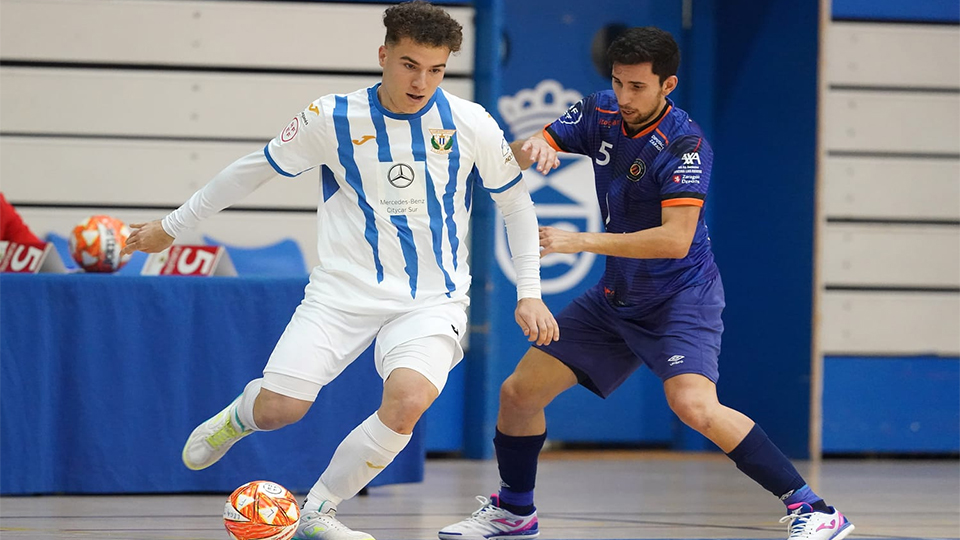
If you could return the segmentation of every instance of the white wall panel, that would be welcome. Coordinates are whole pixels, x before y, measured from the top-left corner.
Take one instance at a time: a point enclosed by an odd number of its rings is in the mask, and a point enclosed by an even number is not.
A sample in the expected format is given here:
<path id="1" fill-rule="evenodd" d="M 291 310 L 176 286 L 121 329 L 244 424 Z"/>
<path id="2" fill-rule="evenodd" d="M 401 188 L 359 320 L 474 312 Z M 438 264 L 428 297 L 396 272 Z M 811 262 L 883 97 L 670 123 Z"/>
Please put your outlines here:
<path id="1" fill-rule="evenodd" d="M 357 71 L 379 71 L 377 52 L 386 34 L 382 22 L 383 5 L 274 2 L 126 0 L 1 0 L 0 6 L 0 53 L 3 59 L 44 61 L 218 66 Z M 447 7 L 448 12 L 465 28 L 462 52 L 451 57 L 448 68 L 451 73 L 470 74 L 473 70 L 474 35 L 473 8 Z"/>
<path id="2" fill-rule="evenodd" d="M 960 227 L 948 226 L 931 226 L 827 223 L 824 229 L 823 246 L 823 257 L 821 262 L 822 278 L 825 285 L 889 286 L 918 287 L 960 287 Z"/>
<path id="3" fill-rule="evenodd" d="M 825 74 L 828 84 L 933 88 L 960 88 L 960 27 L 948 25 L 869 24 L 865 23 L 835 22 L 829 25 Z"/>
<path id="4" fill-rule="evenodd" d="M 960 295 L 953 293 L 902 293 L 825 291 L 822 296 L 820 333 L 823 353 L 827 355 L 859 354 L 866 355 L 889 355 L 936 354 L 957 356 L 960 352 Z"/>
<path id="5" fill-rule="evenodd" d="M 292 117 L 317 98 L 330 93 L 346 93 L 375 84 L 380 78 L 371 76 L 325 76 L 148 71 L 133 71 L 90 69 L 45 69 L 5 67 L 0 69 L 0 127 L 3 132 L 227 138 L 259 138 L 266 142 L 282 130 Z M 472 98 L 472 81 L 450 79 L 442 87 L 454 94 L 468 99 Z"/>
<path id="6" fill-rule="evenodd" d="M 178 206 L 228 164 L 248 153 L 262 150 L 263 144 L 199 142 L 0 137 L 0 185 L 9 200 L 29 203 Z M 295 178 L 277 176 L 236 206 L 290 208 L 308 208 L 316 205 L 319 195 L 319 171 L 314 169 Z"/>
<path id="7" fill-rule="evenodd" d="M 824 146 L 827 151 L 905 152 L 910 153 L 960 153 L 960 93 L 876 92 L 840 90 L 832 90 L 827 92 L 822 114 L 826 115 L 824 139 Z"/>
<path id="8" fill-rule="evenodd" d="M 315 215 L 310 213 L 231 212 L 221 213 L 201 223 L 197 229 L 186 232 L 177 239 L 177 243 L 202 244 L 202 235 L 206 234 L 221 242 L 238 246 L 254 247 L 269 245 L 288 238 L 297 241 L 308 267 L 314 267 L 319 261 L 317 254 L 317 220 Z M 160 219 L 166 215 L 166 211 L 107 209 L 67 209 L 23 208 L 18 211 L 32 231 L 42 237 L 51 231 L 66 237 L 74 226 L 85 218 L 98 213 L 108 214 L 128 223 Z"/>
<path id="9" fill-rule="evenodd" d="M 960 159 L 921 159 L 844 157 L 830 156 L 822 161 L 823 214 L 828 218 L 839 217 L 932 220 L 960 220 Z"/>

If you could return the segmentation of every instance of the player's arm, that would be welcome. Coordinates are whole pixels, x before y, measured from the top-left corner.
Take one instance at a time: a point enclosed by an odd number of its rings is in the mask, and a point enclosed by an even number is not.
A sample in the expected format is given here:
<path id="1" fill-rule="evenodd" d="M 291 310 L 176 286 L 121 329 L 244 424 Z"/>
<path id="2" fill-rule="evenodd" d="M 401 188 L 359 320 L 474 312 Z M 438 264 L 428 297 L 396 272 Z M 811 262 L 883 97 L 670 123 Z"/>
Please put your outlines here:
<path id="1" fill-rule="evenodd" d="M 559 338 L 559 328 L 554 317 L 541 299 L 540 272 L 537 219 L 533 204 L 514 156 L 506 153 L 507 144 L 499 127 L 489 115 L 485 114 L 478 119 L 476 126 L 477 155 L 476 164 L 480 174 L 479 187 L 489 192 L 503 216 L 517 280 L 518 303 L 515 312 L 516 321 L 530 341 L 534 341 L 538 344 L 547 344 Z"/>
<path id="2" fill-rule="evenodd" d="M 150 253 L 159 252 L 169 247 L 181 232 L 195 227 L 203 220 L 240 201 L 268 181 L 279 176 L 294 177 L 324 161 L 324 113 L 319 100 L 312 103 L 291 121 L 281 133 L 267 144 L 262 151 L 253 152 L 229 165 L 180 207 L 161 220 L 131 225 L 132 232 L 122 252 L 128 254 L 138 250 Z"/>
<path id="3" fill-rule="evenodd" d="M 590 252 L 599 254 L 619 257 L 648 259 L 657 258 L 680 259 L 686 257 L 695 234 L 701 206 L 668 206 L 661 209 L 662 222 L 660 226 L 631 233 L 575 233 L 551 227 L 540 227 L 540 244 L 543 248 L 541 254 Z"/>
<path id="4" fill-rule="evenodd" d="M 688 135 L 677 138 L 658 157 L 652 169 L 660 185 L 661 209 L 661 225 L 633 233 L 572 233 L 552 228 L 542 228 L 540 234 L 541 244 L 544 248 L 543 253 L 574 253 L 584 251 L 607 255 L 630 258 L 659 258 L 678 259 L 686 257 L 692 243 L 710 180 L 712 164 L 712 149 L 699 135 Z"/>
<path id="5" fill-rule="evenodd" d="M 592 116 L 584 121 L 584 111 L 593 107 L 596 99 L 596 95 L 591 95 L 570 106 L 564 115 L 537 133 L 525 140 L 514 141 L 510 146 L 520 168 L 526 170 L 536 162 L 536 170 L 544 174 L 548 174 L 550 170 L 557 168 L 560 163 L 558 157 L 558 152 L 569 152 L 588 155 L 583 143 L 586 139 L 588 125 L 592 120 Z"/>
<path id="6" fill-rule="evenodd" d="M 241 158 L 225 168 L 181 206 L 162 219 L 146 223 L 131 224 L 131 233 L 121 254 L 128 254 L 138 251 L 154 253 L 167 249 L 181 232 L 193 228 L 203 220 L 238 202 L 278 174 L 266 158 L 264 152 L 258 151 Z"/>
<path id="7" fill-rule="evenodd" d="M 554 317 L 541 299 L 539 248 L 537 234 L 538 223 L 533 203 L 526 186 L 521 180 L 503 191 L 491 193 L 492 198 L 503 216 L 508 241 L 517 278 L 517 288 L 518 302 L 515 314 L 516 321 L 530 341 L 542 345 L 559 339 L 559 327 Z"/>

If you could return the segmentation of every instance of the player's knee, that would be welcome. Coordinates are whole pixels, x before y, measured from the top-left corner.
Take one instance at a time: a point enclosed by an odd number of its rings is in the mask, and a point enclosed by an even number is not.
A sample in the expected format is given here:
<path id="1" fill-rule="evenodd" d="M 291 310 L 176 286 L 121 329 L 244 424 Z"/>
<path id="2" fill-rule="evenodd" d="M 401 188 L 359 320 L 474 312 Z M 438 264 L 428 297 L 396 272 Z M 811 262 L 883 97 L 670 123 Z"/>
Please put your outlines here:
<path id="1" fill-rule="evenodd" d="M 380 420 L 390 429 L 398 433 L 412 433 L 414 427 L 424 413 L 432 404 L 434 397 L 428 392 L 418 391 L 412 388 L 407 390 L 392 393 L 381 405 L 379 412 Z"/>
<path id="2" fill-rule="evenodd" d="M 667 400 L 672 410 L 686 425 L 701 433 L 705 433 L 711 429 L 712 422 L 713 400 L 701 395 L 692 392 L 688 392 L 673 397 Z"/>
<path id="3" fill-rule="evenodd" d="M 515 375 L 510 375 L 501 386 L 500 393 L 500 400 L 501 410 L 508 412 L 533 412 L 543 407 L 538 404 L 535 392 Z"/>
<path id="4" fill-rule="evenodd" d="M 309 409 L 311 403 L 277 394 L 269 395 L 261 392 L 254 409 L 254 419 L 258 427 L 263 430 L 275 430 L 299 421 Z"/>

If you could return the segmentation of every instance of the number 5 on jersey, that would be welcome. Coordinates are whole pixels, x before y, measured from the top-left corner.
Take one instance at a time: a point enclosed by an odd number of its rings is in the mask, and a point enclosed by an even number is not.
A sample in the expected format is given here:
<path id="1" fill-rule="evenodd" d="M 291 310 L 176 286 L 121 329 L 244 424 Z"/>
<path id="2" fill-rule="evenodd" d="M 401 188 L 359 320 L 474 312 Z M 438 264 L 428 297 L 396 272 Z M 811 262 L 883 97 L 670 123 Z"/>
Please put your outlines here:
<path id="1" fill-rule="evenodd" d="M 597 157 L 595 161 L 597 165 L 603 166 L 609 163 L 611 157 L 608 150 L 614 146 L 610 143 L 602 140 L 598 153 L 603 156 L 603 158 Z"/>

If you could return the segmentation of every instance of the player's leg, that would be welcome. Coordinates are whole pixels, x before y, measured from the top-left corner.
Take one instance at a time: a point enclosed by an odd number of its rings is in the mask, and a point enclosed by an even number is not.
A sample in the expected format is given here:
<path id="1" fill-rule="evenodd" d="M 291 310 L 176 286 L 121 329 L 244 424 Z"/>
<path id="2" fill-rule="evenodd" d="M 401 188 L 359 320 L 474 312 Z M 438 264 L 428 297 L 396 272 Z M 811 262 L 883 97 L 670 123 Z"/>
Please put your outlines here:
<path id="1" fill-rule="evenodd" d="M 377 370 L 385 380 L 381 407 L 349 434 L 338 447 L 330 463 L 308 495 L 295 539 L 360 540 L 371 538 L 368 534 L 349 530 L 333 518 L 337 507 L 342 501 L 353 497 L 394 460 L 410 440 L 414 426 L 445 386 L 449 370 L 464 356 L 458 340 L 467 327 L 464 306 L 448 305 L 416 311 L 387 321 L 378 335 L 375 356 Z"/>
<path id="2" fill-rule="evenodd" d="M 839 540 L 853 531 L 853 525 L 812 491 L 792 464 L 754 421 L 743 414 L 720 403 L 717 396 L 716 385 L 722 326 L 720 316 L 723 306 L 722 285 L 718 278 L 713 282 L 682 292 L 659 313 L 650 317 L 659 321 L 658 336 L 669 336 L 658 339 L 655 348 L 657 355 L 648 359 L 648 365 L 664 382 L 664 389 L 669 406 L 682 421 L 712 441 L 730 457 L 741 471 L 782 500 L 790 512 L 800 512 L 793 520 L 790 538 L 809 538 L 813 540 Z"/>
<path id="3" fill-rule="evenodd" d="M 539 523 L 533 500 L 539 454 L 546 438 L 544 408 L 558 395 L 576 384 L 577 377 L 571 369 L 549 354 L 531 347 L 501 387 L 499 412 L 494 444 L 501 479 L 499 493 L 490 497 L 477 497 L 482 506 L 469 518 L 446 527 L 437 533 L 440 539 L 475 540 L 515 538 L 531 539 L 539 536 Z"/>
<path id="4" fill-rule="evenodd" d="M 769 438 L 761 428 L 745 415 L 718 402 L 715 383 L 700 375 L 688 373 L 668 379 L 664 384 L 667 399 L 671 408 L 683 422 L 712 441 L 726 453 L 741 471 L 783 501 L 790 513 L 783 521 L 790 521 L 789 538 L 820 540 L 838 540 L 846 536 L 855 528 L 844 515 L 826 504 L 808 485 L 790 461 Z"/>
<path id="5" fill-rule="evenodd" d="M 307 296 L 297 309 L 276 346 L 264 370 L 264 377 L 250 381 L 239 396 L 216 415 L 199 425 L 189 436 L 182 453 L 183 462 L 189 469 L 198 470 L 208 467 L 217 461 L 240 439 L 256 431 L 274 430 L 299 420 L 309 409 L 321 387 L 332 380 L 370 344 L 383 317 L 352 314 L 324 308 Z"/>
<path id="6" fill-rule="evenodd" d="M 497 429 L 494 441 L 500 475 L 500 492 L 489 500 L 480 496 L 482 506 L 470 518 L 446 527 L 438 533 L 443 540 L 472 540 L 518 538 L 535 538 L 539 532 L 534 496 L 538 458 L 546 437 L 544 409 L 555 397 L 578 382 L 601 397 L 606 397 L 628 377 L 641 363 L 640 359 L 628 349 L 620 337 L 616 317 L 597 291 L 591 290 L 575 300 L 557 316 L 562 339 L 549 345 L 531 348 L 501 387 Z"/>

